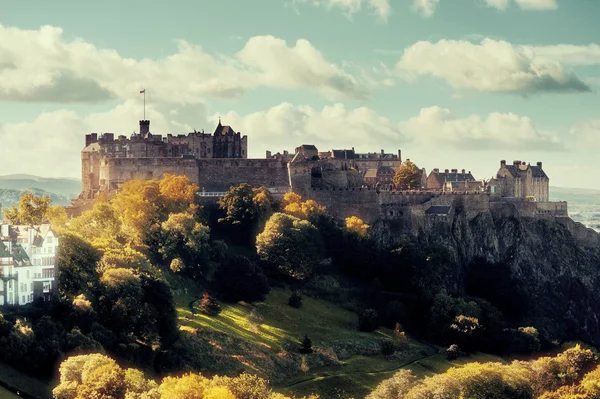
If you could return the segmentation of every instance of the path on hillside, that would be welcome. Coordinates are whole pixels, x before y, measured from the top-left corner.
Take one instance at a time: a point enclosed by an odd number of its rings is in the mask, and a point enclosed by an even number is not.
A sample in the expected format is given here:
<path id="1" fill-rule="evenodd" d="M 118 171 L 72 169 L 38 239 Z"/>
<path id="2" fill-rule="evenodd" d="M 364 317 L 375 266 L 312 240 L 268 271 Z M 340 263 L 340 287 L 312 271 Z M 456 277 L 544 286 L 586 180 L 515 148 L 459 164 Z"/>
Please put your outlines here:
<path id="1" fill-rule="evenodd" d="M 387 373 L 401 369 L 423 360 L 430 358 L 439 354 L 439 349 L 431 345 L 426 345 L 435 350 L 434 354 L 423 356 L 413 360 L 381 370 L 371 372 L 367 370 L 348 372 L 349 373 L 327 374 L 321 375 L 308 378 L 298 381 L 292 383 L 281 387 L 282 388 L 288 388 L 295 387 L 317 380 L 321 381 L 329 379 L 335 377 L 341 377 L 360 374 L 368 374 L 373 375 Z"/>

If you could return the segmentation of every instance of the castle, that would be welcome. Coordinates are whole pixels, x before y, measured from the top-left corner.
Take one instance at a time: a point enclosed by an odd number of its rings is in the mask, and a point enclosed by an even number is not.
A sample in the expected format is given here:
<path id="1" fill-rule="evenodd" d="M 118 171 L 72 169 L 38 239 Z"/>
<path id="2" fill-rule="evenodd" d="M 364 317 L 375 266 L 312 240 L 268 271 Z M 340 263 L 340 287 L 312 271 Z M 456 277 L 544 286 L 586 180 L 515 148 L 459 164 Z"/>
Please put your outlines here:
<path id="1" fill-rule="evenodd" d="M 142 119 L 139 132 L 128 137 L 120 136 L 115 140 L 113 133 L 86 134 L 85 147 L 82 152 L 82 193 L 73 206 L 83 211 L 101 192 L 111 197 L 127 180 L 159 178 L 167 173 L 186 176 L 201 188 L 200 197 L 212 204 L 232 186 L 247 183 L 253 186 L 266 186 L 275 196 L 291 191 L 325 205 L 333 215 L 341 217 L 356 215 L 369 223 L 379 220 L 397 220 L 411 232 L 432 222 L 450 221 L 458 209 L 472 215 L 491 209 L 504 209 L 507 205 L 521 216 L 541 218 L 559 218 L 568 217 L 566 202 L 549 202 L 549 179 L 539 162 L 534 166 L 518 160 L 509 165 L 503 160 L 495 177 L 488 181 L 476 180 L 470 171 L 454 169 L 433 169 L 428 176 L 424 168 L 419 171 L 420 186 L 408 191 L 396 191 L 392 179 L 403 162 L 400 149 L 395 153 L 378 152 L 360 153 L 353 148 L 321 151 L 313 144 L 299 145 L 292 154 L 286 151 L 274 155 L 268 150 L 265 158 L 248 158 L 248 139 L 230 126 L 223 126 L 220 121 L 213 134 L 193 132 L 186 135 L 155 135 L 150 132 L 150 122 Z"/>

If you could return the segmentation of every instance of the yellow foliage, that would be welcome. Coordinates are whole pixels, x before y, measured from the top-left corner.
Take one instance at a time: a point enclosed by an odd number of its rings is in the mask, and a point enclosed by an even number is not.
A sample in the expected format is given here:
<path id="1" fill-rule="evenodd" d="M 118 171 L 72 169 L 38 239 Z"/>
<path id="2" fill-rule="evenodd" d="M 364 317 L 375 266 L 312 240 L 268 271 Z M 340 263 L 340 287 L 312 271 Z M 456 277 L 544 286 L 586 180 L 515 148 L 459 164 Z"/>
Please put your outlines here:
<path id="1" fill-rule="evenodd" d="M 361 219 L 355 216 L 352 216 L 345 219 L 346 229 L 351 232 L 355 233 L 362 237 L 366 236 L 370 226 L 362 221 Z"/>
<path id="2" fill-rule="evenodd" d="M 191 183 L 187 176 L 179 176 L 166 173 L 159 183 L 159 189 L 165 208 L 170 212 L 181 212 L 192 205 L 199 188 L 197 185 Z"/>
<path id="3" fill-rule="evenodd" d="M 293 204 L 298 204 L 302 202 L 302 200 L 301 196 L 293 192 L 287 192 L 286 194 L 285 192 L 282 202 L 282 207 L 285 209 L 286 206 Z"/>
<path id="4" fill-rule="evenodd" d="M 161 395 L 161 399 L 204 399 L 204 388 L 206 387 L 208 380 L 199 374 L 189 373 L 178 378 L 176 377 L 168 377 L 164 378 L 159 388 Z"/>
<path id="5" fill-rule="evenodd" d="M 326 212 L 326 207 L 319 205 L 315 200 L 309 200 L 302 202 L 290 202 L 284 206 L 284 212 L 288 214 L 304 220 L 312 218 L 317 216 Z"/>

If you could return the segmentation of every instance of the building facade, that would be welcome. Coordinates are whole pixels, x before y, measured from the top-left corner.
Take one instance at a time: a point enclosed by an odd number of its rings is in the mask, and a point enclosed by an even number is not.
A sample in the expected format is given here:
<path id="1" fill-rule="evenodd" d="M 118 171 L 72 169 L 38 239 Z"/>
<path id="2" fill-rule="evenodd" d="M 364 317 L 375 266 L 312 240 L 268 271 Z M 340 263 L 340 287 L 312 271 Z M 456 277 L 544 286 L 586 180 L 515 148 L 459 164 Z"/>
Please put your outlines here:
<path id="1" fill-rule="evenodd" d="M 48 224 L 37 226 L 18 226 L 6 224 L 0 224 L 0 305 L 24 305 L 32 302 L 38 298 L 47 300 L 57 292 L 57 277 L 56 256 L 59 244 L 58 237 Z"/>
<path id="2" fill-rule="evenodd" d="M 456 169 L 445 169 L 442 173 L 439 168 L 434 168 L 427 178 L 425 187 L 430 190 L 453 191 L 469 191 L 470 183 L 476 181 L 471 172 L 472 171 L 465 172 L 465 168 L 460 172 Z"/>
<path id="3" fill-rule="evenodd" d="M 539 162 L 535 165 L 531 165 L 525 162 L 515 160 L 512 165 L 507 165 L 506 161 L 502 160 L 498 171 L 496 177 L 489 182 L 489 193 L 493 195 L 518 199 L 524 199 L 539 202 L 549 202 L 549 179 L 542 167 L 542 162 Z"/>

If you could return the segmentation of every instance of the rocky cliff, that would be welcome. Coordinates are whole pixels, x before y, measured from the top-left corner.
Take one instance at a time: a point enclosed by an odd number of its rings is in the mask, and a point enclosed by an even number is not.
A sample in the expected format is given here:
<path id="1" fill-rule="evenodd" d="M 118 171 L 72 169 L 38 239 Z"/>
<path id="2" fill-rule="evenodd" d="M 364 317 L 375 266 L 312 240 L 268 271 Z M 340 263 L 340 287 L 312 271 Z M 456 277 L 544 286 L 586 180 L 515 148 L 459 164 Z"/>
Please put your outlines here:
<path id="1" fill-rule="evenodd" d="M 535 325 L 549 340 L 581 339 L 594 344 L 600 344 L 600 235 L 568 218 L 523 218 L 512 204 L 507 204 L 474 214 L 458 207 L 450 220 L 418 224 L 427 226 L 412 232 L 420 243 L 439 243 L 448 250 L 453 272 L 444 278 L 446 289 L 457 294 L 485 297 L 499 308 L 518 325 Z M 385 245 L 392 245 L 405 230 L 401 223 L 387 220 L 380 220 L 373 225 L 379 242 Z"/>

